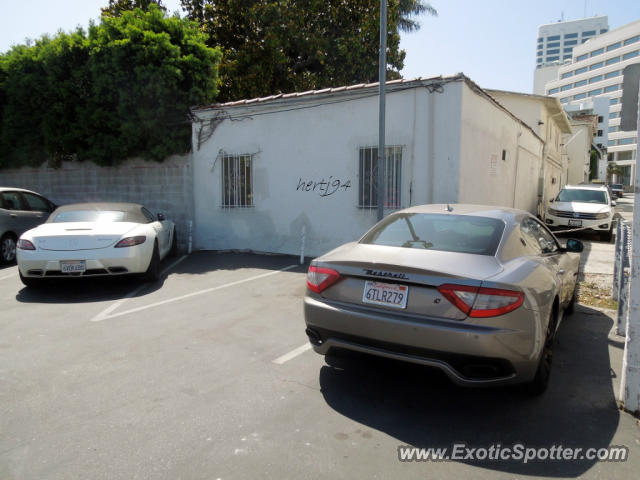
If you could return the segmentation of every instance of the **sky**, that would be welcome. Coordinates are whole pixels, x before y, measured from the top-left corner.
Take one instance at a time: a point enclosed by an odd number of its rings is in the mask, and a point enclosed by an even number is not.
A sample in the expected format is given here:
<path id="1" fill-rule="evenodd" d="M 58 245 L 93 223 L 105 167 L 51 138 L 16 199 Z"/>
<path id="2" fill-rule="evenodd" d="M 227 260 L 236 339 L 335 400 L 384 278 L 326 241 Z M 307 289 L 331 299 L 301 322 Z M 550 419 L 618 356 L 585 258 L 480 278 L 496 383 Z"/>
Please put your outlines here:
<path id="1" fill-rule="evenodd" d="M 424 16 L 418 17 L 421 27 L 420 31 L 402 34 L 401 46 L 406 52 L 405 67 L 401 72 L 405 79 L 463 72 L 482 87 L 523 92 L 532 92 L 538 26 L 560 20 L 572 20 L 599 15 L 608 15 L 610 30 L 640 19 L 640 0 L 539 0 L 535 1 L 515 0 L 430 0 L 430 4 L 438 11 L 438 17 Z M 0 0 L 0 52 L 6 52 L 12 45 L 23 43 L 26 38 L 37 38 L 46 33 L 53 34 L 59 30 L 69 31 L 78 26 L 86 27 L 91 19 L 98 20 L 101 9 L 109 0 Z M 164 0 L 163 4 L 172 12 L 180 10 L 180 0 Z"/>

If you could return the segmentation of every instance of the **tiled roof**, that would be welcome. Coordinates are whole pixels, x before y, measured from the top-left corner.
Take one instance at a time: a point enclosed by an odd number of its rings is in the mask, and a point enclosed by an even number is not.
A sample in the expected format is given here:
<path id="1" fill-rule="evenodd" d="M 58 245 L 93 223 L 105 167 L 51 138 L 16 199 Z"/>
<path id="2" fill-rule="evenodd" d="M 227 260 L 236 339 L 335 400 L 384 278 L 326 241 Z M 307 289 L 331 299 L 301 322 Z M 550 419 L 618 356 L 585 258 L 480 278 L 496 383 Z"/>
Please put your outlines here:
<path id="1" fill-rule="evenodd" d="M 308 97 L 368 89 L 379 88 L 379 82 L 373 83 L 362 83 L 354 85 L 329 88 L 284 94 L 278 94 L 265 97 L 261 97 L 250 99 L 246 99 L 223 103 L 219 103 L 203 106 L 193 107 L 192 110 L 199 110 L 223 108 L 256 104 L 260 104 L 276 100 L 300 98 L 301 97 Z M 429 81 L 438 81 L 447 82 L 460 80 L 464 77 L 461 73 L 456 75 L 450 76 L 419 77 L 412 79 L 399 79 L 386 82 L 386 86 L 393 88 L 400 85 L 409 85 Z"/>
<path id="2" fill-rule="evenodd" d="M 379 86 L 378 82 L 364 83 L 353 85 L 284 94 L 278 94 L 269 96 L 201 106 L 192 107 L 191 111 L 196 112 L 210 110 L 225 110 L 232 107 L 255 106 L 267 106 L 272 102 L 276 104 L 282 101 L 286 102 L 315 97 L 325 98 L 334 94 L 345 94 L 368 90 L 375 91 Z M 392 91 L 399 89 L 423 86 L 436 85 L 459 81 L 463 81 L 475 92 L 491 102 L 510 116 L 516 121 L 532 132 L 535 137 L 542 140 L 531 127 L 498 102 L 483 89 L 463 73 L 458 73 L 454 75 L 443 76 L 421 77 L 410 79 L 399 79 L 386 82 L 386 86 Z"/>

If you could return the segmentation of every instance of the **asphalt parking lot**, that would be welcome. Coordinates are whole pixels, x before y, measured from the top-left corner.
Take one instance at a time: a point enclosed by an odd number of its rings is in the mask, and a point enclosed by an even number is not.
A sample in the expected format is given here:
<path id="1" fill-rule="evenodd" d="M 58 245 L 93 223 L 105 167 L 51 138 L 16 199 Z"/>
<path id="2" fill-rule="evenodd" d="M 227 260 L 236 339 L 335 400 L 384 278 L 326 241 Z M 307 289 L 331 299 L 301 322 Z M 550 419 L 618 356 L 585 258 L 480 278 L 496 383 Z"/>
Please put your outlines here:
<path id="1" fill-rule="evenodd" d="M 42 290 L 26 290 L 18 280 L 16 266 L 0 269 L 0 479 L 97 479 L 410 478 L 488 478 L 539 477 L 635 478 L 640 464 L 640 437 L 636 420 L 618 410 L 615 397 L 623 347 L 621 339 L 611 334 L 613 319 L 605 313 L 581 306 L 563 322 L 557 341 L 551 385 L 544 397 L 530 398 L 517 389 L 464 389 L 453 386 L 441 373 L 421 367 L 359 356 L 330 364 L 307 347 L 302 310 L 306 266 L 299 266 L 293 257 L 199 252 L 166 264 L 162 281 L 144 287 L 133 281 L 60 282 Z M 596 447 L 625 444 L 630 450 L 630 459 L 623 463 L 602 463 L 595 460 L 527 463 L 486 461 L 424 462 L 411 463 L 398 461 L 398 446 L 447 447 L 456 442 L 477 446 L 522 444 L 539 447 L 563 446 Z"/>

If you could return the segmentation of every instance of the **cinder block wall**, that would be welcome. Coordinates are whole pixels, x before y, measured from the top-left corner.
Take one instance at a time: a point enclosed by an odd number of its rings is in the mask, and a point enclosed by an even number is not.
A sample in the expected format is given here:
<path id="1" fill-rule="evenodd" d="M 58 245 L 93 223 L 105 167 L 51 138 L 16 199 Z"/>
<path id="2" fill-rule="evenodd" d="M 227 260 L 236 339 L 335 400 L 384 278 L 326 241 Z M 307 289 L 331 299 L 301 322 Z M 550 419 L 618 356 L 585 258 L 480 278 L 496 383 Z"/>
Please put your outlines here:
<path id="1" fill-rule="evenodd" d="M 167 218 L 176 223 L 179 246 L 183 252 L 187 248 L 189 224 L 193 219 L 193 177 L 190 159 L 192 155 L 188 154 L 183 156 L 171 156 L 162 163 L 150 162 L 139 159 L 131 159 L 116 167 L 101 167 L 89 162 L 66 162 L 58 169 L 45 167 L 0 170 L 0 186 L 24 188 L 38 192 L 58 205 L 81 202 L 100 201 L 115 201 L 141 203 L 154 213 L 163 212 Z"/>

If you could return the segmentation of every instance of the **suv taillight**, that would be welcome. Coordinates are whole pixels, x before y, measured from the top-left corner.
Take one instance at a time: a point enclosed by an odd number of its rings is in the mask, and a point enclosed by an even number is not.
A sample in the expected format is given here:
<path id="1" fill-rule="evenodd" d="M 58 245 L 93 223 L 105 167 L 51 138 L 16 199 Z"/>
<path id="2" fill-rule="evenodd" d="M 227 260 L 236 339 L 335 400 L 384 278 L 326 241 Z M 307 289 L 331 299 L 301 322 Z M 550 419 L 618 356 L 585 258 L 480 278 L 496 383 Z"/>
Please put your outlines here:
<path id="1" fill-rule="evenodd" d="M 439 292 L 453 304 L 463 312 L 471 317 L 478 318 L 492 317 L 502 315 L 512 311 L 521 306 L 524 300 L 524 294 L 518 291 L 502 289 L 479 287 L 451 284 L 445 284 L 438 287 Z"/>
<path id="2" fill-rule="evenodd" d="M 311 265 L 308 270 L 307 277 L 307 285 L 309 289 L 316 293 L 320 293 L 335 283 L 341 278 L 339 273 L 335 270 Z"/>

